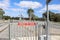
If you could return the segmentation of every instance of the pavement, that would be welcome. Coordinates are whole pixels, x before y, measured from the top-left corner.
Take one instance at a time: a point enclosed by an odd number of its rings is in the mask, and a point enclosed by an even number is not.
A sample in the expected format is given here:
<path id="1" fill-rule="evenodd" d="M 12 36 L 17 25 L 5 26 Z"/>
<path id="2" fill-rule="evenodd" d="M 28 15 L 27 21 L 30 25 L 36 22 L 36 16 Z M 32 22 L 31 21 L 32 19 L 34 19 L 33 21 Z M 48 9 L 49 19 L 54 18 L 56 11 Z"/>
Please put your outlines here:
<path id="1" fill-rule="evenodd" d="M 0 40 L 9 40 L 8 37 L 9 39 L 8 35 L 9 36 L 8 32 L 8 28 L 9 22 L 7 21 L 0 21 Z"/>

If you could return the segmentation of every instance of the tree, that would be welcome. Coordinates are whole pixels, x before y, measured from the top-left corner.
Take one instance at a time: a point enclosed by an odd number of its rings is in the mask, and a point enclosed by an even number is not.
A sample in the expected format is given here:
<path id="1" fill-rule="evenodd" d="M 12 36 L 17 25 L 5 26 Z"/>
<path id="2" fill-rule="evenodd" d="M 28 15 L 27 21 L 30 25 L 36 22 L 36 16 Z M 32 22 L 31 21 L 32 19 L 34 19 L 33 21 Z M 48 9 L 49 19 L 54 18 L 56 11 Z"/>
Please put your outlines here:
<path id="1" fill-rule="evenodd" d="M 19 17 L 11 17 L 11 19 L 18 20 L 19 20 Z"/>
<path id="2" fill-rule="evenodd" d="M 51 0 L 46 0 L 46 4 L 50 3 Z"/>
<path id="3" fill-rule="evenodd" d="M 0 8 L 0 14 L 4 14 L 5 13 L 3 9 Z"/>
<path id="4" fill-rule="evenodd" d="M 56 16 L 55 13 L 54 13 L 50 11 L 49 12 L 49 20 L 52 21 L 54 20 Z M 47 19 L 47 12 L 46 12 L 44 13 L 43 14 L 43 19 L 44 17 L 46 21 Z"/>
<path id="5" fill-rule="evenodd" d="M 49 12 L 49 20 L 52 21 L 56 22 L 60 22 L 60 13 L 56 13 L 56 14 L 50 11 Z M 44 13 L 43 14 L 43 18 L 47 19 L 47 12 L 46 12 Z"/>
<path id="6" fill-rule="evenodd" d="M 60 22 L 60 13 L 57 13 L 55 14 L 56 16 L 54 20 L 56 22 Z"/>
<path id="7" fill-rule="evenodd" d="M 30 21 L 34 12 L 34 10 L 30 8 L 29 10 L 28 8 L 27 14 L 28 12 L 29 19 Z"/>
<path id="8" fill-rule="evenodd" d="M 4 18 L 3 17 L 4 12 L 5 13 L 3 9 L 0 8 L 0 19 Z"/>
<path id="9" fill-rule="evenodd" d="M 34 20 L 38 19 L 38 17 L 34 15 L 34 10 L 30 8 L 29 10 L 28 8 L 27 14 L 28 12 L 29 20 Z"/>
<path id="10" fill-rule="evenodd" d="M 3 16 L 3 19 L 7 20 L 11 18 L 10 16 Z"/>

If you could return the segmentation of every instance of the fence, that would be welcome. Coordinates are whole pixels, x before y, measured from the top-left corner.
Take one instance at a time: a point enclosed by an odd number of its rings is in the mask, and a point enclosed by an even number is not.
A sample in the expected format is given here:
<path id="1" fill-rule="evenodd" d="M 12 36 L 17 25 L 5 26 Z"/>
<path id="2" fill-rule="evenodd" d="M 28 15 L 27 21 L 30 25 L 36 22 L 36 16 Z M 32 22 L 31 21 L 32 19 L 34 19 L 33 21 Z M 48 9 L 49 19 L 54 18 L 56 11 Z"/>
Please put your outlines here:
<path id="1" fill-rule="evenodd" d="M 14 20 L 12 21 L 8 22 L 10 21 L 6 22 L 0 23 L 0 40 L 45 40 L 46 35 L 45 34 L 45 28 L 41 25 L 44 25 L 45 22 L 41 21 L 25 21 L 21 20 L 23 21 Z M 50 22 L 49 23 L 49 35 L 50 35 L 49 39 L 52 40 L 60 40 L 60 30 L 59 32 L 60 28 L 60 23 Z"/>
<path id="2" fill-rule="evenodd" d="M 19 24 L 17 23 L 10 24 L 10 38 L 12 38 L 12 40 L 14 39 L 17 40 L 38 40 L 39 35 L 41 35 L 41 30 L 42 24 L 39 24 L 38 21 L 19 21 Z M 40 21 L 40 23 L 41 23 L 41 22 Z M 40 32 L 39 33 L 39 31 L 40 31 Z"/>

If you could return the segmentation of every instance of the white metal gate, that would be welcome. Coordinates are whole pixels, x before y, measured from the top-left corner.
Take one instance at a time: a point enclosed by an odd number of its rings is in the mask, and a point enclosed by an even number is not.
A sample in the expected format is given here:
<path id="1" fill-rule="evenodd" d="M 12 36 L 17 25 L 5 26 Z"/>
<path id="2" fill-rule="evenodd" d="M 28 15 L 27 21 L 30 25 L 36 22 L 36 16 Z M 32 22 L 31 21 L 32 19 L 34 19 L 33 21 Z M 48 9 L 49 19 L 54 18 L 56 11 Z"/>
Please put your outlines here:
<path id="1" fill-rule="evenodd" d="M 20 26 L 19 27 L 18 22 L 13 23 L 15 22 L 11 23 L 10 24 L 10 40 L 39 40 L 37 39 L 41 40 L 39 38 L 40 35 L 42 35 L 42 24 L 39 24 L 42 22 L 36 21 L 18 21 L 20 22 Z M 23 24 L 21 24 L 22 22 Z M 25 23 L 26 24 L 24 24 L 24 23 Z"/>

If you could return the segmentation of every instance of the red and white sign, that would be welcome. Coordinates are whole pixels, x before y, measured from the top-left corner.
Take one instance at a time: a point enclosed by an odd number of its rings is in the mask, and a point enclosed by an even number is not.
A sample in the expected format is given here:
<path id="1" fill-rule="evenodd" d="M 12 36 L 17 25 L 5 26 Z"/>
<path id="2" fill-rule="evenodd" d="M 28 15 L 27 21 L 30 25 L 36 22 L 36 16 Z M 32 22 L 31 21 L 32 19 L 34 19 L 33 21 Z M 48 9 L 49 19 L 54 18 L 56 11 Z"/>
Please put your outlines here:
<path id="1" fill-rule="evenodd" d="M 35 26 L 37 24 L 34 22 L 18 22 L 18 26 Z"/>

